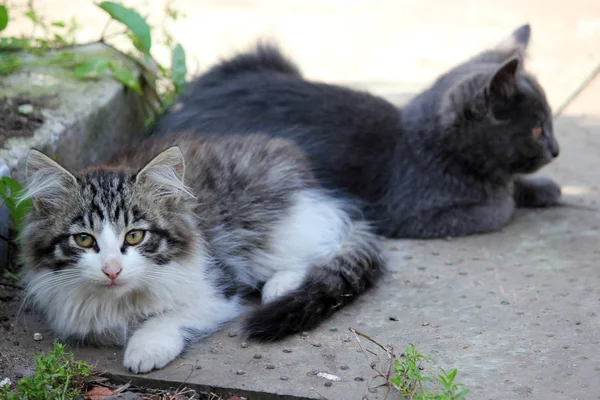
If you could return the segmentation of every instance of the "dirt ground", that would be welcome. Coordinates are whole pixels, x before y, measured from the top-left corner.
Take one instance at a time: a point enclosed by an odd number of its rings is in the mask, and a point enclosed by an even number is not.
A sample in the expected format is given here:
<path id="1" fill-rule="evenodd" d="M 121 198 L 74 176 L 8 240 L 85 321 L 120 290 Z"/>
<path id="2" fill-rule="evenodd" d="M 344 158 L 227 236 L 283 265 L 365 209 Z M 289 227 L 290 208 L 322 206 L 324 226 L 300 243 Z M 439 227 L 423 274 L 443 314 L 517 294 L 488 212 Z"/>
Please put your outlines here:
<path id="1" fill-rule="evenodd" d="M 42 351 L 48 350 L 49 344 L 43 341 L 37 343 L 33 338 L 33 332 L 29 331 L 26 326 L 17 323 L 17 317 L 23 296 L 23 292 L 21 288 L 13 287 L 14 283 L 5 279 L 0 282 L 0 380 L 8 378 L 13 382 L 24 376 L 33 375 L 34 367 L 34 356 L 38 354 Z"/>
<path id="2" fill-rule="evenodd" d="M 18 97 L 9 99 L 5 98 L 0 98 L 0 147 L 4 143 L 7 138 L 19 136 L 25 137 L 33 135 L 35 129 L 42 125 L 44 120 L 42 114 L 36 107 L 37 101 L 33 102 L 23 97 Z M 29 110 L 25 109 L 25 113 L 19 111 L 19 106 L 29 105 L 33 106 Z"/>

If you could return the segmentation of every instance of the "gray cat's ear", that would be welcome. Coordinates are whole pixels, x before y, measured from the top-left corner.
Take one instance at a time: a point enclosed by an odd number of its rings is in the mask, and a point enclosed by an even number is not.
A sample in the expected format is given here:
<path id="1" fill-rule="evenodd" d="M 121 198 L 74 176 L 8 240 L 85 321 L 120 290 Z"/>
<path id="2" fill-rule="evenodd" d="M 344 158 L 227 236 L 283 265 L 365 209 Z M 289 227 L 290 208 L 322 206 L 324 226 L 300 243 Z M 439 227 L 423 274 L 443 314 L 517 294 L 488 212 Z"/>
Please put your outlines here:
<path id="1" fill-rule="evenodd" d="M 28 154 L 26 161 L 26 168 L 25 173 L 27 185 L 23 197 L 32 198 L 34 207 L 59 205 L 64 201 L 65 195 L 69 193 L 77 183 L 76 177 L 51 158 L 37 150 L 31 149 Z"/>
<path id="2" fill-rule="evenodd" d="M 470 60 L 472 62 L 485 62 L 502 63 L 514 57 L 519 57 L 521 60 L 520 68 L 524 67 L 523 63 L 526 53 L 530 38 L 531 30 L 530 26 L 527 24 L 518 28 L 494 47 L 482 52 Z"/>
<path id="3" fill-rule="evenodd" d="M 136 174 L 136 182 L 152 192 L 158 196 L 175 197 L 179 197 L 184 194 L 194 197 L 189 188 L 184 184 L 185 162 L 183 154 L 178 146 L 173 146 L 163 151 L 154 158 Z"/>
<path id="4" fill-rule="evenodd" d="M 524 55 L 529 43 L 531 34 L 531 28 L 529 24 L 525 24 L 516 29 L 512 33 L 496 46 L 496 50 L 508 53 L 518 53 L 518 55 L 523 56 Z"/>
<path id="5" fill-rule="evenodd" d="M 487 100 L 493 97 L 508 97 L 516 91 L 517 78 L 517 74 L 519 70 L 521 61 L 520 58 L 515 56 L 504 63 L 496 70 L 489 81 L 485 91 L 485 96 Z"/>

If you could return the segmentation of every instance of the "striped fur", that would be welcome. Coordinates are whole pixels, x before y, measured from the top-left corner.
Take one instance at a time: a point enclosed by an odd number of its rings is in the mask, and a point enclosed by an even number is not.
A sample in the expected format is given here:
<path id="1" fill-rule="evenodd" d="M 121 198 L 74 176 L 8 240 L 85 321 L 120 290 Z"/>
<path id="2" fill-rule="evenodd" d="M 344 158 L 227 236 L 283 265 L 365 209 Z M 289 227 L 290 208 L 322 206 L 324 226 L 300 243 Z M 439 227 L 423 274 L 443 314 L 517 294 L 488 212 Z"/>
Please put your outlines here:
<path id="1" fill-rule="evenodd" d="M 242 314 L 241 295 L 253 290 L 262 291 L 263 307 L 247 316 L 246 331 L 249 337 L 261 340 L 276 340 L 294 332 L 309 329 L 372 286 L 385 268 L 378 241 L 351 203 L 319 187 L 301 151 L 291 142 L 259 136 L 203 139 L 195 135 L 171 135 L 163 139 L 149 140 L 117 156 L 112 162 L 73 174 L 39 152 L 32 150 L 27 163 L 28 192 L 35 201 L 22 236 L 22 256 L 28 301 L 33 302 L 59 337 L 104 345 L 125 345 L 124 365 L 137 374 L 163 367 L 184 350 L 185 346 L 217 330 L 224 323 Z M 128 244 L 125 236 L 133 230 L 146 232 L 140 244 Z M 94 237 L 94 244 L 85 249 L 75 242 L 80 232 Z"/>

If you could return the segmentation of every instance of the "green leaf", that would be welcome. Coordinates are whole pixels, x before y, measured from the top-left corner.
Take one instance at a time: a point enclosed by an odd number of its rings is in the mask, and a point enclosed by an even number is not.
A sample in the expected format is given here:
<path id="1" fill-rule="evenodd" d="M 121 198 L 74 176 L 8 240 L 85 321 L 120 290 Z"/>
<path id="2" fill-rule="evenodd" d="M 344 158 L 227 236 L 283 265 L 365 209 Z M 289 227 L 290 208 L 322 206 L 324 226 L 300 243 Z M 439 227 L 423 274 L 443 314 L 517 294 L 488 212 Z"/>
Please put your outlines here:
<path id="1" fill-rule="evenodd" d="M 20 199 L 19 197 L 23 191 L 22 187 L 15 179 L 8 177 L 3 177 L 0 181 L 0 195 L 3 199 L 8 209 L 10 214 L 14 221 L 18 232 L 21 232 L 23 221 L 32 204 L 30 199 Z"/>
<path id="2" fill-rule="evenodd" d="M 185 90 L 186 84 L 186 76 L 187 72 L 185 51 L 181 45 L 177 44 L 174 48 L 172 54 L 172 61 L 171 66 L 172 72 L 172 81 L 174 85 L 177 94 L 181 94 Z"/>
<path id="3" fill-rule="evenodd" d="M 143 93 L 139 81 L 135 77 L 132 71 L 127 68 L 114 63 L 110 61 L 109 67 L 115 78 L 125 86 L 141 96 Z"/>
<path id="4" fill-rule="evenodd" d="M 109 67 L 110 61 L 106 59 L 94 59 L 85 61 L 77 66 L 74 71 L 75 76 L 80 79 L 98 78 Z"/>
<path id="5" fill-rule="evenodd" d="M 127 26 L 135 36 L 138 42 L 136 47 L 144 53 L 149 53 L 151 46 L 151 37 L 150 28 L 142 16 L 134 10 L 113 2 L 107 1 L 95 4 L 108 13 L 111 17 Z"/>
<path id="6" fill-rule="evenodd" d="M 32 11 L 29 11 L 24 14 L 24 15 L 31 20 L 34 24 L 38 24 L 39 22 L 39 21 L 36 14 Z"/>
<path id="7" fill-rule="evenodd" d="M 55 21 L 57 22 L 52 22 L 51 25 L 55 27 L 63 28 L 67 25 L 65 23 L 60 21 Z"/>
<path id="8" fill-rule="evenodd" d="M 465 389 L 455 394 L 455 398 L 458 400 L 462 400 L 468 394 L 470 390 L 469 389 Z"/>
<path id="9" fill-rule="evenodd" d="M 7 27 L 9 18 L 8 17 L 8 11 L 5 5 L 0 5 L 0 31 L 4 30 Z"/>

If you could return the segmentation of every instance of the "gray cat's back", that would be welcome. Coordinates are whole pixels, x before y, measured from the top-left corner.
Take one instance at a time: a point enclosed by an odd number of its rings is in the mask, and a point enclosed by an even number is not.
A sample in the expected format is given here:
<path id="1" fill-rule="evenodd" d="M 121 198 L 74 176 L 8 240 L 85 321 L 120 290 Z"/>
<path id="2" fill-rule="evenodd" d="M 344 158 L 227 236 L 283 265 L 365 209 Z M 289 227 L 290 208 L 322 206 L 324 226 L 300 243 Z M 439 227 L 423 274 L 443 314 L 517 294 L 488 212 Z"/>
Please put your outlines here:
<path id="1" fill-rule="evenodd" d="M 194 81 L 177 106 L 158 123 L 156 135 L 164 135 L 174 130 L 186 129 L 203 135 L 211 132 L 220 136 L 260 131 L 271 136 L 292 139 L 306 153 L 320 183 L 358 198 L 368 219 L 374 222 L 380 234 L 390 237 L 431 237 L 458 236 L 497 230 L 509 220 L 515 206 L 542 207 L 556 204 L 561 189 L 553 182 L 522 179 L 521 175 L 536 171 L 558 155 L 558 144 L 553 134 L 552 116 L 542 88 L 523 68 L 525 50 L 529 42 L 530 28 L 526 25 L 519 28 L 498 45 L 475 56 L 436 79 L 429 88 L 416 96 L 401 110 L 380 97 L 343 87 L 308 81 L 301 76 L 296 66 L 275 47 L 263 45 L 219 63 Z"/>

